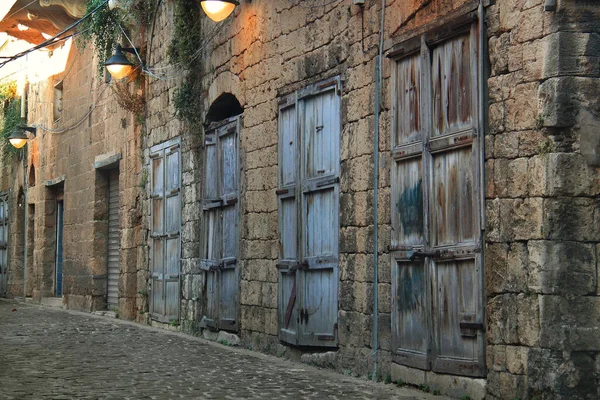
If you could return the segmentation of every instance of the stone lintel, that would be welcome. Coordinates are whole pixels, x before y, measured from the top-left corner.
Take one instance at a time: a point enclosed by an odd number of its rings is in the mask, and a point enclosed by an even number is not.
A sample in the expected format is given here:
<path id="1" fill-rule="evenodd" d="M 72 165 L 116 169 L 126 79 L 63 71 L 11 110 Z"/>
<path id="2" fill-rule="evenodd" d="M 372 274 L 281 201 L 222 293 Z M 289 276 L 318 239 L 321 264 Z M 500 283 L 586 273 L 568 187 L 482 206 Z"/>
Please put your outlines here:
<path id="1" fill-rule="evenodd" d="M 48 180 L 45 181 L 45 186 L 48 187 L 54 186 L 63 183 L 67 177 L 64 175 L 59 176 L 59 177 Z"/>
<path id="2" fill-rule="evenodd" d="M 95 169 L 112 169 L 117 167 L 119 162 L 122 158 L 121 152 L 116 154 L 106 154 L 100 155 L 95 157 L 94 166 Z"/>

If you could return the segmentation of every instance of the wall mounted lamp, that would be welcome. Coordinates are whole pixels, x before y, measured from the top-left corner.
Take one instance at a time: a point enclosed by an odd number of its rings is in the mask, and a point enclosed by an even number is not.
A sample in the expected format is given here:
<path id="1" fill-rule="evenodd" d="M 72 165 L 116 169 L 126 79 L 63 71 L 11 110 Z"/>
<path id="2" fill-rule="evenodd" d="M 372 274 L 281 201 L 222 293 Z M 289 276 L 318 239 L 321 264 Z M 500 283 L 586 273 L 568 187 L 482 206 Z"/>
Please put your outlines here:
<path id="1" fill-rule="evenodd" d="M 235 7 L 239 5 L 239 2 L 235 0 L 201 0 L 201 5 L 204 11 L 210 19 L 216 22 L 220 22 L 226 18 L 234 11 Z"/>
<path id="2" fill-rule="evenodd" d="M 9 142 L 16 148 L 19 149 L 23 147 L 27 143 L 28 137 L 25 133 L 26 131 L 32 133 L 35 138 L 36 134 L 36 128 L 27 126 L 17 126 L 10 136 L 8 138 Z"/>
<path id="3" fill-rule="evenodd" d="M 124 78 L 130 74 L 133 70 L 135 66 L 132 62 L 128 60 L 122 52 L 127 52 L 135 54 L 135 48 L 123 48 L 118 44 L 115 49 L 115 53 L 104 64 L 107 69 L 113 78 L 119 80 Z"/>

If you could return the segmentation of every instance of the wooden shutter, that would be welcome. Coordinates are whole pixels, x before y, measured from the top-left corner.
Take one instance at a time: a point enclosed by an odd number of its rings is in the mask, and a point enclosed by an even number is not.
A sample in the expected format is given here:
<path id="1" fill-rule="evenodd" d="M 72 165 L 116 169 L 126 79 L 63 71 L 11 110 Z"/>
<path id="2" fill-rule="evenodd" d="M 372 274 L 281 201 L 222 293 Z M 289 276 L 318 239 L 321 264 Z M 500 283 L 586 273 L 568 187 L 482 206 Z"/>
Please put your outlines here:
<path id="1" fill-rule="evenodd" d="M 165 304 L 165 312 L 166 318 L 170 321 L 179 319 L 180 293 L 179 283 L 180 244 L 180 216 L 181 212 L 180 173 L 180 148 L 178 143 L 165 149 L 165 173 L 166 177 L 165 188 L 165 247 L 165 270 L 164 274 Z"/>
<path id="2" fill-rule="evenodd" d="M 278 312 L 279 336 L 280 340 L 293 344 L 298 344 L 298 304 L 297 297 L 298 291 L 297 270 L 299 265 L 298 252 L 298 212 L 296 191 L 298 182 L 298 153 L 299 143 L 295 99 L 295 95 L 285 98 L 280 105 L 279 118 L 279 186 L 277 193 L 279 204 L 279 259 Z"/>
<path id="3" fill-rule="evenodd" d="M 427 53 L 422 56 L 417 53 L 396 63 L 393 80 L 396 98 L 393 113 L 393 125 L 392 204 L 392 289 L 395 294 L 393 298 L 392 329 L 392 341 L 395 362 L 408 366 L 429 369 L 431 340 L 429 277 L 429 260 L 423 257 L 414 258 L 415 252 L 424 252 L 426 245 L 426 224 L 427 216 L 424 205 L 426 183 L 422 182 L 425 161 L 423 156 L 424 136 L 428 122 L 427 117 L 423 115 L 427 109 L 426 96 L 423 95 L 423 82 L 427 82 L 427 69 L 422 66 L 427 64 Z"/>
<path id="4" fill-rule="evenodd" d="M 481 376 L 485 373 L 483 320 L 481 236 L 479 219 L 479 134 L 477 106 L 477 26 L 473 25 L 465 33 L 449 39 L 432 50 L 432 95 L 433 125 L 428 146 L 431 163 L 429 183 L 431 188 L 431 246 L 437 253 L 432 262 L 433 312 L 433 321 L 435 328 L 435 342 L 433 370 L 464 375 Z"/>
<path id="5" fill-rule="evenodd" d="M 338 247 L 339 225 L 339 182 L 340 148 L 340 107 L 337 86 L 330 86 L 302 100 L 300 113 L 302 148 L 301 187 L 301 210 L 302 216 L 301 227 L 301 251 L 302 261 L 305 267 L 299 272 L 300 315 L 299 344 L 315 346 L 337 346 L 338 276 L 339 252 Z"/>
<path id="6" fill-rule="evenodd" d="M 176 139 L 153 147 L 150 154 L 151 164 L 151 200 L 152 204 L 151 217 L 151 263 L 152 267 L 151 310 L 152 317 L 161 321 L 166 322 L 179 319 L 180 290 L 179 285 L 180 263 L 180 226 L 181 222 L 180 185 L 180 153 L 179 140 Z"/>
<path id="7" fill-rule="evenodd" d="M 0 196 L 0 297 L 6 296 L 7 289 L 8 273 L 8 226 L 9 222 L 8 215 L 8 195 Z"/>
<path id="8" fill-rule="evenodd" d="M 279 338 L 285 342 L 305 346 L 336 347 L 338 342 L 337 329 L 339 271 L 339 188 L 340 144 L 340 80 L 336 78 L 323 83 L 312 85 L 281 101 L 279 115 L 279 188 L 277 192 L 279 201 L 279 225 L 280 247 L 278 302 Z"/>
<path id="9" fill-rule="evenodd" d="M 238 330 L 239 279 L 238 256 L 238 221 L 239 217 L 238 204 L 239 195 L 238 156 L 238 144 L 240 117 L 232 117 L 210 128 L 205 135 L 205 153 L 203 211 L 203 252 L 201 266 L 206 272 L 207 307 L 201 323 L 204 327 L 234 331 Z"/>
<path id="10" fill-rule="evenodd" d="M 454 31 L 456 35 L 430 47 L 423 37 L 420 54 L 414 54 L 396 62 L 394 73 L 393 139 L 392 196 L 392 246 L 393 310 L 392 314 L 394 361 L 408 366 L 461 375 L 480 376 L 485 375 L 483 324 L 481 233 L 479 227 L 479 159 L 480 155 L 477 80 L 477 24 Z"/>

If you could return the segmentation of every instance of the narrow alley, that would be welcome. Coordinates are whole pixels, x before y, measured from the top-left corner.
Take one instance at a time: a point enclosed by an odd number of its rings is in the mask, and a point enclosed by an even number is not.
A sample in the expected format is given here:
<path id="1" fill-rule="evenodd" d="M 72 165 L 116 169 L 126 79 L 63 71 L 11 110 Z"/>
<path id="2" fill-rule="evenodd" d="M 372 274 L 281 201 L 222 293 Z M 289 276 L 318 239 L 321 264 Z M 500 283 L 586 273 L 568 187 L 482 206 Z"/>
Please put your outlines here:
<path id="1" fill-rule="evenodd" d="M 198 399 L 208 398 L 217 399 L 296 399 L 311 398 L 326 399 L 443 399 L 416 390 L 375 383 L 233 347 L 216 344 L 197 338 L 112 318 L 12 301 L 0 300 L 0 399 L 171 399 L 175 398 Z"/>

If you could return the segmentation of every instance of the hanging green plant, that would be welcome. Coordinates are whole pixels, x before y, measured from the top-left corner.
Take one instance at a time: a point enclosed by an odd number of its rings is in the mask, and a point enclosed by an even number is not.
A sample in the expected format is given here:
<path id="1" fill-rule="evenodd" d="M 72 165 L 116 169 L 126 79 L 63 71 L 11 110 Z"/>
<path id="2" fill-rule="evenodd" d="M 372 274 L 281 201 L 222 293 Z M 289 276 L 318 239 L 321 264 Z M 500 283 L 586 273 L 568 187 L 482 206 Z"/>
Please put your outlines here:
<path id="1" fill-rule="evenodd" d="M 84 46 L 91 41 L 98 56 L 98 72 L 101 77 L 104 73 L 104 63 L 111 55 L 115 46 L 118 42 L 121 32 L 119 26 L 124 23 L 118 10 L 111 10 L 106 2 L 103 6 L 104 0 L 88 0 L 86 13 L 90 13 L 99 6 L 102 5 L 95 13 L 86 19 L 79 25 L 79 29 L 82 33 L 80 43 Z"/>
<path id="2" fill-rule="evenodd" d="M 10 160 L 19 150 L 14 147 L 9 143 L 8 138 L 20 123 L 21 121 L 20 108 L 20 100 L 17 94 L 17 87 L 16 82 L 12 81 L 0 84 L 0 138 L 1 142 L 0 147 L 3 161 Z"/>
<path id="3" fill-rule="evenodd" d="M 104 63 L 113 53 L 115 46 L 119 41 L 123 29 L 133 28 L 137 36 L 144 39 L 145 29 L 152 19 L 153 5 L 153 0 L 122 0 L 117 8 L 111 10 L 105 0 L 88 0 L 87 5 L 87 13 L 97 10 L 91 16 L 86 19 L 79 25 L 79 29 L 82 33 L 80 43 L 84 46 L 91 41 L 98 56 L 98 72 L 101 77 L 104 73 Z"/>
<path id="4" fill-rule="evenodd" d="M 175 5 L 175 15 L 174 34 L 167 52 L 171 64 L 178 65 L 187 71 L 186 78 L 180 87 L 175 91 L 173 99 L 176 116 L 187 124 L 190 129 L 197 130 L 203 121 L 201 111 L 202 99 L 202 87 L 201 83 L 202 67 L 201 57 L 198 53 L 203 43 L 203 39 L 201 27 L 201 17 L 202 13 L 198 0 L 180 0 Z"/>

